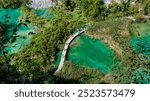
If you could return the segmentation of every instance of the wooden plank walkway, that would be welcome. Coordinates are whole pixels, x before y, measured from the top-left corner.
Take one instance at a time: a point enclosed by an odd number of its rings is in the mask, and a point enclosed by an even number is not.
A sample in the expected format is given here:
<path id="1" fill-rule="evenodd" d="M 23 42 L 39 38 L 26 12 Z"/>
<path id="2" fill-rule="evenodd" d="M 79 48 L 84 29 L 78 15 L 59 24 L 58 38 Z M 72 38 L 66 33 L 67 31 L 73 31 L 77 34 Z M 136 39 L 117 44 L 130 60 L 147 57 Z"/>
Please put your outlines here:
<path id="1" fill-rule="evenodd" d="M 69 48 L 69 46 L 74 39 L 81 34 L 86 31 L 86 29 L 82 29 L 82 30 L 70 36 L 70 37 L 65 44 L 65 45 L 62 52 L 60 63 L 58 67 L 58 68 L 55 73 L 58 73 L 63 67 L 65 60 L 68 48 Z"/>

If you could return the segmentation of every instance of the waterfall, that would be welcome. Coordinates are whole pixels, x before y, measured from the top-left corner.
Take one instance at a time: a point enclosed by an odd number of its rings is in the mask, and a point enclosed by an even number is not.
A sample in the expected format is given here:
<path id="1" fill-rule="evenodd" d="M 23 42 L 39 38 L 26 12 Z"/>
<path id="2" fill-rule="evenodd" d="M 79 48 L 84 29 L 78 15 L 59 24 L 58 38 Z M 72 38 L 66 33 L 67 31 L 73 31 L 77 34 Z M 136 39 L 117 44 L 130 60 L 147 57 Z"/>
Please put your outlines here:
<path id="1" fill-rule="evenodd" d="M 50 8 L 48 7 L 52 6 L 53 2 L 53 0 L 30 0 L 28 6 L 28 7 L 33 8 L 41 9 L 42 8 Z"/>

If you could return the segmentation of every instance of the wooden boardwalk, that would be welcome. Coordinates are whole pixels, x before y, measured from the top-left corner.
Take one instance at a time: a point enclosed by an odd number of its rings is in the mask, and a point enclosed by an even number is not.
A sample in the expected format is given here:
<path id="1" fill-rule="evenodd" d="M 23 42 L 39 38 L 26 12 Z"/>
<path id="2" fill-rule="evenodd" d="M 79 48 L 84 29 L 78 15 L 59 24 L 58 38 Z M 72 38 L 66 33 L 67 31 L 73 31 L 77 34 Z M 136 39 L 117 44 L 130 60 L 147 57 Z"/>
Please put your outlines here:
<path id="1" fill-rule="evenodd" d="M 55 73 L 58 73 L 63 67 L 65 60 L 68 48 L 69 48 L 69 46 L 71 43 L 76 37 L 84 32 L 85 32 L 86 29 L 82 29 L 82 30 L 70 36 L 70 37 L 65 44 L 65 45 L 62 52 L 60 63 L 58 67 L 58 68 Z"/>

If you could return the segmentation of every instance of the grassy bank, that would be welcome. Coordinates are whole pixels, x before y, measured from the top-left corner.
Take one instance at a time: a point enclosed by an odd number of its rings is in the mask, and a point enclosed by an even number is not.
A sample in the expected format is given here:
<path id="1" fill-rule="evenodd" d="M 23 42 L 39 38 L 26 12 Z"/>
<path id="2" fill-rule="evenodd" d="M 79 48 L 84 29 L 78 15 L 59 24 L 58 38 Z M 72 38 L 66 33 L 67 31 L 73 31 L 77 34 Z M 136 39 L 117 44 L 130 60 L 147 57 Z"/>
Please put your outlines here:
<path id="1" fill-rule="evenodd" d="M 140 55 L 134 51 L 133 50 L 133 49 L 130 42 L 131 42 L 132 37 L 135 36 L 135 27 L 137 23 L 134 23 L 124 18 L 120 18 L 122 19 L 117 19 L 109 20 L 101 22 L 95 23 L 88 29 L 87 34 L 89 36 L 92 38 L 97 39 L 103 40 L 109 47 L 113 49 L 115 54 L 117 54 L 117 55 L 121 62 L 120 64 L 122 65 L 118 66 L 114 66 L 112 69 L 111 77 L 113 77 L 114 74 L 117 73 L 117 79 L 120 79 L 120 83 L 130 83 L 132 82 L 132 78 L 131 76 L 133 71 L 137 68 L 146 68 L 149 66 L 145 65 L 148 62 L 143 58 L 141 61 L 141 56 L 143 55 Z M 141 31 L 143 30 L 138 29 Z M 118 71 L 120 72 L 117 72 Z"/>

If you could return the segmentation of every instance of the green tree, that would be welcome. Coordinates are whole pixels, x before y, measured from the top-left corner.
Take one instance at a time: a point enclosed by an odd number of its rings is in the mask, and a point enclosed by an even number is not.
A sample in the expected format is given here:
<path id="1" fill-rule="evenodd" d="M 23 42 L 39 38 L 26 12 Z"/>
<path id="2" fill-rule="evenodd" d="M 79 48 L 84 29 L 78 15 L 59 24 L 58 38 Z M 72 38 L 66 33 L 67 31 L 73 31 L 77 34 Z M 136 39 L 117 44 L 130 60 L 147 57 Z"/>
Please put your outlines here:
<path id="1" fill-rule="evenodd" d="M 138 13 L 138 8 L 135 4 L 131 4 L 131 2 L 128 8 L 128 15 L 134 15 Z"/>
<path id="2" fill-rule="evenodd" d="M 144 7 L 145 13 L 146 15 L 150 15 L 150 0 L 145 0 L 144 4 L 145 2 L 145 9 Z"/>
<path id="3" fill-rule="evenodd" d="M 10 7 L 17 8 L 15 7 L 20 7 L 23 3 L 27 4 L 28 2 L 28 0 L 0 0 L 0 7 L 4 7 L 5 8 Z"/>
<path id="4" fill-rule="evenodd" d="M 66 0 L 62 1 L 64 2 L 65 7 L 69 10 L 73 11 L 76 6 L 76 4 L 74 0 Z"/>
<path id="5" fill-rule="evenodd" d="M 105 18 L 106 14 L 105 11 L 106 7 L 104 1 L 102 0 L 85 0 L 87 1 L 83 0 L 79 0 L 81 1 L 78 1 L 78 4 L 82 11 L 85 17 L 89 20 L 95 21 L 93 20 L 98 21 L 99 21 Z"/>
<path id="6" fill-rule="evenodd" d="M 118 11 L 118 3 L 117 2 L 113 0 L 111 4 L 109 5 L 109 9 L 111 14 L 116 14 Z"/>
<path id="7" fill-rule="evenodd" d="M 21 76 L 19 71 L 18 68 L 14 67 L 16 66 L 11 65 L 11 57 L 13 56 L 7 55 L 2 55 L 4 56 L 0 56 L 0 83 L 21 83 L 22 79 L 21 81 Z"/>
<path id="8" fill-rule="evenodd" d="M 0 21 L 0 52 L 1 54 L 1 50 L 3 49 L 3 44 L 5 40 L 4 29 L 2 23 Z"/>

